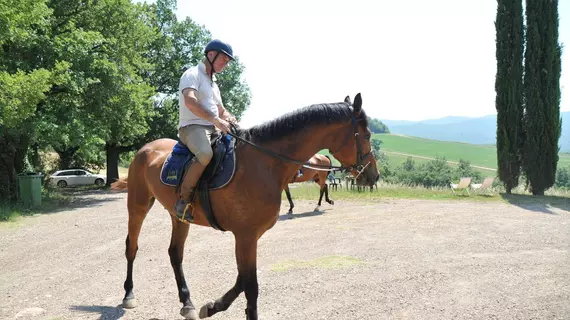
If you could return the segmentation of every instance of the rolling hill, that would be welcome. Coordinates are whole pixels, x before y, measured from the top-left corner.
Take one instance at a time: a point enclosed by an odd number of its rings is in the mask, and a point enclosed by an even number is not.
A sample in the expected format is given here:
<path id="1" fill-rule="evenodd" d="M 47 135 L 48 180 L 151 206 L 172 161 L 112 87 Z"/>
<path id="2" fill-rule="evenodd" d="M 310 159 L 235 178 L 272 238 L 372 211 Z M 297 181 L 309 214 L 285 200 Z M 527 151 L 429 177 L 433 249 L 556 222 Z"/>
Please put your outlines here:
<path id="1" fill-rule="evenodd" d="M 414 137 L 397 134 L 374 134 L 372 139 L 382 140 L 381 150 L 387 154 L 390 165 L 394 167 L 405 161 L 408 157 L 412 157 L 416 163 L 428 161 L 437 157 L 444 158 L 453 166 L 461 159 L 468 160 L 475 169 L 485 175 L 491 175 L 496 173 L 497 163 L 496 149 L 494 145 L 490 145 L 472 144 L 459 142 L 443 141 Z M 570 153 L 560 153 L 558 167 L 570 167 Z M 322 150 L 318 153 L 329 155 L 328 150 Z M 339 162 L 332 157 L 334 165 L 339 165 Z"/>
<path id="2" fill-rule="evenodd" d="M 431 159 L 438 157 L 443 157 L 452 164 L 462 159 L 470 161 L 471 165 L 477 168 L 481 171 L 487 172 L 496 170 L 497 166 L 496 147 L 489 145 L 480 145 L 457 142 L 442 141 L 406 136 L 395 134 L 375 134 L 372 139 L 378 139 L 382 141 L 381 150 L 386 152 L 391 163 L 403 162 L 409 156 L 419 161 Z M 570 166 L 570 154 L 564 153 L 560 153 L 558 167 L 562 166 L 566 167 Z"/>
<path id="3" fill-rule="evenodd" d="M 476 118 L 460 117 L 446 117 L 438 119 L 419 121 L 386 120 L 380 119 L 389 129 L 391 133 L 436 140 L 462 142 L 471 144 L 494 145 L 496 142 L 496 115 L 490 115 L 483 117 Z M 561 112 L 562 124 L 562 133 L 559 142 L 560 152 L 570 152 L 570 112 Z"/>

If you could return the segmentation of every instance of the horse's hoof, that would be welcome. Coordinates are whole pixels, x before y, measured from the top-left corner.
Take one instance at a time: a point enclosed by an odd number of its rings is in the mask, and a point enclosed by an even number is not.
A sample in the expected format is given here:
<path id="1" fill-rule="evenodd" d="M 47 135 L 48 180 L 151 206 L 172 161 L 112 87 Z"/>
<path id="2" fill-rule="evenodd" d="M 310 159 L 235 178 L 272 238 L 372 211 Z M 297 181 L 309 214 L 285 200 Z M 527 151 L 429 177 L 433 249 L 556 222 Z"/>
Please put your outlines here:
<path id="1" fill-rule="evenodd" d="M 213 303 L 211 302 L 201 307 L 199 315 L 200 319 L 208 318 L 209 316 L 208 312 L 209 310 L 209 309 L 213 308 Z"/>
<path id="2" fill-rule="evenodd" d="M 131 309 L 136 307 L 137 303 L 137 302 L 135 298 L 132 298 L 128 299 L 123 299 L 122 306 L 123 308 L 127 309 Z"/>
<path id="3" fill-rule="evenodd" d="M 330 202 L 331 205 L 334 205 L 334 201 L 332 199 Z"/>
<path id="4" fill-rule="evenodd" d="M 288 215 L 292 215 L 293 213 L 292 209 L 291 211 L 290 209 L 287 213 Z"/>
<path id="5" fill-rule="evenodd" d="M 198 314 L 195 309 L 195 308 L 189 306 L 185 306 L 181 308 L 180 313 L 185 319 L 197 320 L 198 318 Z"/>
<path id="6" fill-rule="evenodd" d="M 318 207 L 315 207 L 314 212 L 319 212 L 320 210 L 320 206 L 316 206 Z"/>

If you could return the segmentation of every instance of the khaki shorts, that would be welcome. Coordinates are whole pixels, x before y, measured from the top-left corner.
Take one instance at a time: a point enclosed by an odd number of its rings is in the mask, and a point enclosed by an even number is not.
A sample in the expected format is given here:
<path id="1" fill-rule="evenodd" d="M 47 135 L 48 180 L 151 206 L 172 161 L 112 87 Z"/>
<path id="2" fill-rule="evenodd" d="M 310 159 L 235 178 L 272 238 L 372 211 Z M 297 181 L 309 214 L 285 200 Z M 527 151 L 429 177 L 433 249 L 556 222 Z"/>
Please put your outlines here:
<path id="1" fill-rule="evenodd" d="M 180 140 L 185 144 L 196 157 L 201 164 L 205 166 L 210 162 L 213 156 L 213 151 L 211 145 L 212 138 L 215 138 L 219 133 L 215 126 L 195 125 L 189 125 L 183 127 L 178 130 Z"/>

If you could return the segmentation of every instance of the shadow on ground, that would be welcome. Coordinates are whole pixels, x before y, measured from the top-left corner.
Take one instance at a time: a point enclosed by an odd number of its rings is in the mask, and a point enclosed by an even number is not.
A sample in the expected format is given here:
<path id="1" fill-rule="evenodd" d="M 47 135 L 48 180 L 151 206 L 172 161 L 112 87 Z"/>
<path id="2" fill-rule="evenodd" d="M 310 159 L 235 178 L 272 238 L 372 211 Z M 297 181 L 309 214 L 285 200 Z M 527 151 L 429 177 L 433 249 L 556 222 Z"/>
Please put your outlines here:
<path id="1" fill-rule="evenodd" d="M 511 204 L 527 210 L 539 213 L 552 214 L 556 214 L 550 209 L 557 208 L 566 212 L 570 212 L 570 198 L 557 196 L 536 196 L 530 195 L 510 194 L 500 193 L 501 197 L 505 200 Z"/>
<path id="2" fill-rule="evenodd" d="M 71 310 L 84 313 L 90 313 L 99 314 L 100 316 L 99 320 L 116 320 L 121 319 L 125 312 L 123 308 L 119 305 L 115 307 L 107 306 L 102 306 L 93 305 L 89 306 L 71 306 Z"/>
<path id="3" fill-rule="evenodd" d="M 290 214 L 286 214 L 288 213 L 282 214 L 280 215 L 278 220 L 280 221 L 284 221 L 299 218 L 303 218 L 317 216 L 324 214 L 326 212 L 323 210 L 319 210 L 317 211 L 307 211 L 302 213 L 294 214 L 296 213 Z"/>
<path id="4" fill-rule="evenodd" d="M 43 195 L 41 206 L 33 208 L 17 208 L 21 215 L 26 216 L 35 215 L 52 214 L 74 209 L 93 207 L 99 206 L 111 201 L 117 201 L 125 191 L 112 191 L 107 188 L 71 188 L 61 189 L 50 192 L 48 196 Z"/>

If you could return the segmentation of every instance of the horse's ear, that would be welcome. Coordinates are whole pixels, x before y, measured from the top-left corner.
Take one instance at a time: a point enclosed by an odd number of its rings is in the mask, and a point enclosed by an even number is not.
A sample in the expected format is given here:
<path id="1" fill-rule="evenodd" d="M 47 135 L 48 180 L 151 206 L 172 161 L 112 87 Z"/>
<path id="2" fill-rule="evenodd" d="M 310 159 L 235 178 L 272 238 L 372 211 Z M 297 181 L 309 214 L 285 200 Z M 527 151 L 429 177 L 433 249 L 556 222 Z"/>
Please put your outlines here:
<path id="1" fill-rule="evenodd" d="M 344 102 L 349 104 L 350 106 L 352 103 L 350 97 L 347 95 L 344 100 Z"/>
<path id="2" fill-rule="evenodd" d="M 359 113 L 361 111 L 362 105 L 362 100 L 361 95 L 359 92 L 355 97 L 353 106 L 354 110 L 355 113 Z"/>

